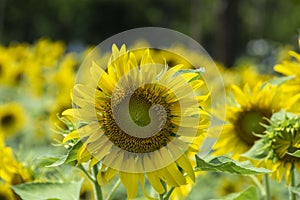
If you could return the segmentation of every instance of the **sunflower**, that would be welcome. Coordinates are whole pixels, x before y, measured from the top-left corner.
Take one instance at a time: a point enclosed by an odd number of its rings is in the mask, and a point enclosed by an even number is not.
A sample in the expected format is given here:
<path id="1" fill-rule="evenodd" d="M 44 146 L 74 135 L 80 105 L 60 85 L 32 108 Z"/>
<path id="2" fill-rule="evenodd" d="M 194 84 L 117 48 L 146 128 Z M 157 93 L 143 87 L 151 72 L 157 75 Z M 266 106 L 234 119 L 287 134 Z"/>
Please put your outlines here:
<path id="1" fill-rule="evenodd" d="M 217 190 L 217 194 L 221 197 L 234 193 L 236 193 L 242 191 L 249 183 L 249 182 L 245 176 L 234 176 L 230 175 L 232 176 L 227 176 L 221 177 L 219 184 L 218 182 Z M 237 184 L 238 183 L 240 184 Z"/>
<path id="2" fill-rule="evenodd" d="M 290 183 L 292 170 L 297 170 L 300 174 L 300 157 L 295 155 L 295 153 L 300 151 L 300 116 L 296 115 L 292 113 L 287 113 L 282 110 L 279 112 L 274 114 L 269 121 L 268 125 L 265 125 L 266 130 L 264 135 L 260 136 L 263 143 L 262 147 L 256 151 L 264 152 L 265 156 L 265 164 L 267 168 L 272 169 L 273 173 L 271 174 L 271 178 L 275 179 L 279 182 L 281 181 L 283 176 L 285 176 L 287 186 Z"/>
<path id="3" fill-rule="evenodd" d="M 0 134 L 0 150 L 1 148 L 0 155 L 0 162 L 1 168 L 0 179 L 11 185 L 19 184 L 27 181 L 30 180 L 30 175 L 27 169 L 25 168 L 24 168 L 23 164 L 15 160 L 12 149 L 10 147 L 6 147 L 4 143 L 4 138 Z"/>
<path id="4" fill-rule="evenodd" d="M 73 139 L 80 138 L 84 143 L 78 152 L 77 157 L 79 163 L 90 161 L 90 167 L 100 162 L 101 168 L 97 176 L 97 181 L 101 185 L 109 181 L 118 174 L 127 191 L 128 199 L 134 198 L 138 190 L 138 183 L 140 182 L 144 192 L 145 176 L 158 194 L 164 194 L 165 188 L 163 182 L 172 187 L 176 187 L 187 183 L 187 176 L 193 180 L 195 176 L 190 159 L 191 152 L 196 153 L 209 124 L 209 115 L 201 108 L 201 103 L 208 99 L 208 95 L 198 94 L 204 86 L 204 82 L 198 79 L 199 74 L 190 70 L 184 72 L 184 65 L 177 65 L 171 68 L 166 65 L 156 64 L 151 55 L 151 49 L 145 49 L 142 55 L 140 49 L 136 55 L 134 51 L 127 51 L 124 44 L 119 50 L 114 44 L 112 50 L 112 54 L 106 72 L 95 62 L 91 62 L 90 75 L 86 84 L 76 84 L 72 93 L 72 98 L 75 108 L 64 111 L 62 115 L 73 115 L 79 125 L 77 130 L 70 133 L 65 137 L 63 142 Z"/>
<path id="5" fill-rule="evenodd" d="M 250 87 L 254 87 L 257 83 L 257 82 L 266 81 L 270 79 L 271 77 L 270 75 L 262 74 L 260 73 L 254 65 L 249 65 L 247 64 L 243 65 L 239 65 L 232 68 L 227 68 L 221 64 L 217 64 L 219 70 L 221 71 L 224 82 L 224 86 L 227 91 L 230 91 L 232 83 L 241 87 L 247 83 Z"/>
<path id="6" fill-rule="evenodd" d="M 20 131 L 24 124 L 25 120 L 25 116 L 23 107 L 19 104 L 15 102 L 11 102 L 13 103 L 9 103 L 1 105 L 0 106 L 0 133 L 2 133 L 6 136 L 12 135 Z"/>
<path id="7" fill-rule="evenodd" d="M 10 185 L 9 184 L 1 183 L 0 181 L 0 199 L 3 200 L 14 200 L 15 198 L 14 194 L 10 188 Z"/>
<path id="8" fill-rule="evenodd" d="M 10 186 L 13 185 L 20 184 L 31 180 L 31 177 L 28 170 L 24 167 L 22 163 L 19 162 L 14 158 L 12 149 L 8 147 L 5 146 L 4 139 L 3 135 L 0 134 L 0 173 L 0 199 L 9 200 L 20 199 L 12 190 Z"/>
<path id="9" fill-rule="evenodd" d="M 286 86 L 285 89 L 286 92 L 291 92 L 296 94 L 300 92 L 300 54 L 297 53 L 293 51 L 289 51 L 290 58 L 283 60 L 282 63 L 275 65 L 274 68 L 275 71 L 280 73 L 286 76 L 293 76 L 293 79 L 289 80 L 285 85 Z"/>
<path id="10" fill-rule="evenodd" d="M 260 123 L 267 123 L 266 119 L 270 119 L 272 114 L 282 109 L 290 110 L 294 109 L 296 103 L 299 98 L 299 95 L 290 97 L 284 96 L 282 92 L 283 88 L 266 84 L 257 83 L 253 88 L 246 84 L 243 89 L 242 89 L 235 85 L 232 86 L 233 97 L 226 107 L 226 112 L 225 123 L 219 138 L 214 147 L 216 155 L 222 155 L 232 153 L 232 157 L 236 159 L 240 158 L 240 154 L 244 153 L 252 147 L 255 141 L 259 139 L 255 134 L 262 134 L 266 130 Z"/>

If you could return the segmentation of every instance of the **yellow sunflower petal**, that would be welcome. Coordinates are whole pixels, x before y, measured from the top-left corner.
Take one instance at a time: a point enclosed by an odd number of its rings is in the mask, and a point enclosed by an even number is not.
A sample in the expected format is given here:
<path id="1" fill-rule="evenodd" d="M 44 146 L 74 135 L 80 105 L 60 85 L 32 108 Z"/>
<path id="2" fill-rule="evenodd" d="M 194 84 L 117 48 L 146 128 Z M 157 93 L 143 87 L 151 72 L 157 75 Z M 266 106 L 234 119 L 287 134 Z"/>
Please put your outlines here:
<path id="1" fill-rule="evenodd" d="M 145 185 L 144 174 L 139 174 L 139 180 L 141 184 L 143 193 L 147 199 L 151 200 L 155 200 L 156 198 L 151 197 L 147 192 L 145 188 Z"/>
<path id="2" fill-rule="evenodd" d="M 157 192 L 160 194 L 163 194 L 165 191 L 165 189 L 161 181 L 159 173 L 156 171 L 152 172 L 148 172 L 146 173 L 147 175 L 148 180 L 152 186 L 155 190 Z"/>
<path id="3" fill-rule="evenodd" d="M 289 185 L 291 176 L 292 164 L 293 163 L 288 163 L 290 162 L 286 163 L 285 168 L 286 173 L 285 174 L 286 185 Z"/>
<path id="4" fill-rule="evenodd" d="M 124 185 L 126 189 L 127 193 L 128 200 L 129 199 L 133 199 L 137 194 L 138 190 L 138 186 L 139 174 L 129 173 L 120 171 L 120 177 L 121 181 Z"/>
<path id="5" fill-rule="evenodd" d="M 80 137 L 77 130 L 71 132 L 67 135 L 66 135 L 62 142 L 63 144 L 70 140 L 75 139 L 81 138 Z"/>
<path id="6" fill-rule="evenodd" d="M 189 160 L 185 154 L 183 154 L 180 158 L 176 160 L 176 162 L 189 176 L 194 182 L 195 180 L 195 174 L 192 166 Z"/>

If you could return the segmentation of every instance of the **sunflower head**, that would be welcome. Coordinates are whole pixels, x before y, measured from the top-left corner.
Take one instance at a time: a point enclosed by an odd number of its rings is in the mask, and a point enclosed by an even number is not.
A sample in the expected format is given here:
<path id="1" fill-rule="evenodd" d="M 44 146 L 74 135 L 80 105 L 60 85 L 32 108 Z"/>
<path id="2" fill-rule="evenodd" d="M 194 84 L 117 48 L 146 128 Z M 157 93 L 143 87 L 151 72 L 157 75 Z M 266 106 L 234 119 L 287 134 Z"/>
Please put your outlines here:
<path id="1" fill-rule="evenodd" d="M 264 152 L 266 163 L 268 167 L 274 170 L 274 172 L 271 177 L 276 178 L 279 182 L 282 178 L 283 174 L 285 174 L 287 184 L 289 183 L 291 170 L 297 169 L 300 173 L 300 158 L 299 154 L 300 150 L 300 116 L 290 113 L 281 110 L 280 112 L 274 114 L 269 121 L 268 125 L 263 125 L 267 128 L 263 135 L 260 136 L 262 137 L 261 141 L 264 145 L 256 152 Z"/>
<path id="2" fill-rule="evenodd" d="M 97 177 L 99 184 L 103 184 L 119 173 L 121 180 L 126 187 L 130 199 L 136 195 L 138 182 L 144 185 L 144 176 L 146 175 L 150 183 L 159 194 L 165 191 L 162 181 L 171 186 L 178 186 L 186 184 L 185 172 L 193 181 L 195 177 L 189 156 L 191 152 L 195 154 L 201 143 L 209 124 L 210 116 L 204 109 L 204 102 L 210 99 L 204 82 L 199 75 L 201 71 L 188 69 L 182 64 L 174 66 L 169 66 L 165 63 L 159 63 L 154 60 L 162 60 L 152 56 L 153 50 L 149 49 L 127 51 L 125 45 L 119 49 L 113 44 L 112 54 L 105 67 L 101 66 L 94 60 L 88 63 L 90 73 L 81 84 L 76 84 L 72 92 L 73 108 L 65 111 L 62 115 L 73 115 L 78 129 L 65 137 L 64 142 L 73 139 L 80 138 L 83 144 L 78 153 L 77 158 L 79 163 L 90 161 L 90 166 L 101 163 L 101 168 Z"/>
<path id="3" fill-rule="evenodd" d="M 1 105 L 0 106 L 0 132 L 4 133 L 5 136 L 13 135 L 14 134 L 21 130 L 22 126 L 23 127 L 25 120 L 25 116 L 23 107 L 17 103 L 9 103 Z"/>
<path id="4" fill-rule="evenodd" d="M 1 167 L 0 180 L 5 182 L 6 184 L 10 185 L 14 185 L 26 182 L 27 181 L 31 180 L 31 177 L 29 172 L 27 168 L 25 168 L 21 162 L 19 162 L 14 158 L 13 153 L 11 148 L 5 146 L 4 139 L 3 135 L 0 134 L 0 150 L 1 148 L 0 155 L 0 163 Z"/>
<path id="5" fill-rule="evenodd" d="M 246 84 L 243 89 L 233 85 L 232 87 L 233 95 L 226 108 L 226 123 L 218 140 L 215 146 L 216 154 L 222 155 L 229 153 L 233 153 L 233 158 L 240 158 L 240 154 L 244 153 L 250 149 L 259 138 L 257 135 L 264 135 L 265 128 L 260 124 L 267 124 L 270 122 L 265 119 L 270 119 L 273 113 L 279 111 L 283 108 L 290 110 L 297 105 L 297 100 L 300 98 L 296 96 L 283 96 L 282 92 L 282 88 L 268 84 L 257 83 L 255 86 L 250 86 Z"/>
<path id="6" fill-rule="evenodd" d="M 9 184 L 1 183 L 0 181 L 0 199 L 3 200 L 13 200 L 18 198 L 15 198 L 15 196 L 12 190 L 11 189 Z"/>

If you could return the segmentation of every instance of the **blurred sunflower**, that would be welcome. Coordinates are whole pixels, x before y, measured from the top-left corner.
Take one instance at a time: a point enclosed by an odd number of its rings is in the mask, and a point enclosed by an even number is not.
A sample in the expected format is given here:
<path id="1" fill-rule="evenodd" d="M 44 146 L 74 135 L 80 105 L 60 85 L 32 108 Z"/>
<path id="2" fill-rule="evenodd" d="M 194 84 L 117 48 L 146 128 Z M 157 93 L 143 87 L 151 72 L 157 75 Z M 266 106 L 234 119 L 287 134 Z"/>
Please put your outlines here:
<path id="1" fill-rule="evenodd" d="M 224 196 L 234 193 L 236 193 L 242 191 L 246 184 L 244 183 L 248 181 L 244 178 L 246 177 L 241 176 L 235 177 L 235 176 L 233 177 L 222 177 L 221 181 L 219 182 L 217 192 L 221 197 Z"/>
<path id="2" fill-rule="evenodd" d="M 5 146 L 4 139 L 2 135 L 0 135 L 0 170 L 0 199 L 4 198 L 10 200 L 19 199 L 17 196 L 16 197 L 10 187 L 12 185 L 20 184 L 31 180 L 31 177 L 29 172 L 23 165 L 23 164 L 15 160 L 12 149 L 8 147 Z M 4 181 L 4 183 L 1 182 L 2 181 Z"/>
<path id="3" fill-rule="evenodd" d="M 270 119 L 272 114 L 282 109 L 290 110 L 294 108 L 294 106 L 299 98 L 299 96 L 292 96 L 288 98 L 288 96 L 283 96 L 282 89 L 277 86 L 272 86 L 268 84 L 264 85 L 257 83 L 253 88 L 246 84 L 243 89 L 240 88 L 234 85 L 232 86 L 233 98 L 226 108 L 226 114 L 225 121 L 226 121 L 219 138 L 214 147 L 216 155 L 222 155 L 232 153 L 232 157 L 235 159 L 239 159 L 241 154 L 249 150 L 253 145 L 255 141 L 259 139 L 255 134 L 262 134 L 266 130 L 260 123 L 267 123 L 265 119 Z"/>
<path id="4" fill-rule="evenodd" d="M 280 73 L 286 76 L 294 76 L 294 78 L 285 83 L 285 92 L 292 92 L 296 94 L 300 92 L 300 54 L 297 54 L 299 53 L 293 51 L 289 51 L 290 58 L 289 56 L 289 58 L 282 61 L 282 63 L 275 65 L 274 68 L 275 71 Z"/>
<path id="5" fill-rule="evenodd" d="M 52 73 L 47 83 L 49 85 L 48 90 L 56 96 L 55 100 L 54 98 L 55 103 L 50 106 L 49 108 L 51 124 L 57 124 L 62 125 L 56 116 L 64 110 L 71 107 L 71 101 L 69 97 L 69 96 L 64 95 L 67 93 L 71 90 L 74 85 L 75 75 L 75 69 L 77 62 L 75 55 L 71 54 L 68 54 L 63 57 L 61 62 L 59 65 L 57 70 Z"/>
<path id="6" fill-rule="evenodd" d="M 263 140 L 264 146 L 257 150 L 257 152 L 263 152 L 266 156 L 265 164 L 267 168 L 272 169 L 273 173 L 271 174 L 271 178 L 275 179 L 279 182 L 281 181 L 283 176 L 285 176 L 287 186 L 290 183 L 292 170 L 297 170 L 300 174 L 300 157 L 293 154 L 300 151 L 300 116 L 291 113 L 287 113 L 283 111 L 279 112 L 274 114 L 269 121 L 268 125 L 265 125 L 266 129 L 265 134 L 260 136 Z"/>
<path id="7" fill-rule="evenodd" d="M 14 200 L 15 198 L 13 191 L 10 189 L 10 185 L 5 183 L 1 183 L 0 181 L 0 199 L 3 200 Z"/>
<path id="8" fill-rule="evenodd" d="M 13 103 L 9 103 L 1 105 L 0 106 L 0 133 L 2 133 L 6 136 L 12 135 L 20 131 L 24 124 L 25 120 L 25 113 L 23 107 L 19 104 L 15 102 L 11 102 Z"/>
<path id="9" fill-rule="evenodd" d="M 187 183 L 186 185 L 182 185 L 178 187 L 175 188 L 170 197 L 170 200 L 179 200 L 184 199 L 189 195 L 192 190 L 195 183 L 191 178 L 187 177 Z M 193 146 L 194 149 L 200 149 L 202 142 L 203 138 L 199 137 L 195 138 Z M 194 152 L 190 152 L 186 154 L 189 158 L 190 162 L 194 168 L 195 165 L 196 167 L 196 163 L 194 159 L 195 153 Z M 201 175 L 203 175 L 207 172 L 202 171 L 199 171 L 195 172 L 195 177 L 197 177 Z"/>
<path id="10" fill-rule="evenodd" d="M 227 68 L 221 64 L 218 63 L 217 65 L 222 75 L 224 83 L 224 86 L 226 91 L 230 91 L 231 89 L 231 85 L 234 84 L 240 87 L 242 87 L 246 84 L 247 84 L 251 87 L 255 87 L 258 81 L 259 82 L 263 82 L 268 80 L 273 76 L 269 75 L 260 73 L 259 72 L 255 66 L 247 64 L 241 65 L 236 66 L 232 68 Z"/>
<path id="11" fill-rule="evenodd" d="M 79 163 L 86 162 L 91 159 L 90 167 L 102 162 L 101 168 L 97 176 L 97 181 L 101 185 L 109 181 L 119 173 L 121 181 L 126 187 L 128 198 L 134 198 L 138 190 L 138 182 L 140 182 L 144 193 L 145 176 L 156 191 L 160 194 L 166 193 L 164 183 L 172 187 L 176 187 L 187 184 L 185 172 L 194 182 L 195 176 L 189 155 L 196 153 L 206 129 L 209 125 L 209 115 L 201 107 L 201 103 L 207 99 L 207 95 L 200 96 L 195 92 L 204 86 L 203 81 L 195 79 L 200 75 L 196 72 L 180 73 L 185 65 L 177 65 L 169 69 L 167 65 L 156 64 L 153 60 L 149 48 L 142 54 L 135 55 L 135 51 L 126 51 L 125 44 L 119 49 L 113 44 L 111 58 L 106 72 L 93 61 L 89 81 L 90 85 L 76 84 L 72 93 L 73 103 L 79 107 L 64 111 L 62 115 L 73 115 L 81 124 L 78 130 L 70 133 L 65 137 L 63 142 L 78 138 L 84 139 L 84 144 L 78 152 L 77 158 Z"/>

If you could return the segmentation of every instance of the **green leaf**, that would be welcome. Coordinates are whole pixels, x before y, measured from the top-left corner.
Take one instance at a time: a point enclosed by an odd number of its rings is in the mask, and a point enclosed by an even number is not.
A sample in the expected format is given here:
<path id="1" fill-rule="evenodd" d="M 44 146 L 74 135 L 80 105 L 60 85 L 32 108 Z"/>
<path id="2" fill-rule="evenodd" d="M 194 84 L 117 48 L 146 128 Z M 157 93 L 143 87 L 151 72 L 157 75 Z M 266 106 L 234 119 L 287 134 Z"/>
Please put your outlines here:
<path id="1" fill-rule="evenodd" d="M 243 175 L 252 175 L 270 173 L 271 171 L 264 168 L 256 168 L 248 161 L 242 162 L 238 162 L 231 159 L 227 157 L 222 156 L 214 158 L 210 161 L 206 161 L 196 156 L 196 161 L 197 165 L 196 166 L 196 170 L 207 171 L 227 172 L 227 173 Z"/>
<path id="2" fill-rule="evenodd" d="M 265 84 L 262 84 L 261 88 L 264 88 L 267 83 L 268 85 L 268 83 L 272 85 L 278 85 L 278 86 L 290 80 L 295 78 L 295 76 L 293 75 L 291 76 L 277 77 L 269 80 L 265 82 L 263 83 Z"/>
<path id="3" fill-rule="evenodd" d="M 70 200 L 79 200 L 80 191 L 83 180 L 83 178 L 81 181 L 69 183 L 26 183 L 18 185 L 12 186 L 11 186 L 14 191 L 15 192 L 24 200 L 34 200 L 49 199 Z"/>
<path id="4" fill-rule="evenodd" d="M 221 199 L 224 200 L 258 200 L 258 195 L 257 191 L 255 187 L 251 186 L 252 187 L 249 187 L 241 192 L 237 193 L 233 193 L 226 196 Z"/>
<path id="5" fill-rule="evenodd" d="M 265 148 L 266 144 L 264 140 L 262 139 L 258 140 L 257 140 L 252 147 L 248 151 L 241 155 L 241 156 L 252 159 L 257 160 L 265 159 L 268 155 L 268 150 L 269 149 Z"/>
<path id="6" fill-rule="evenodd" d="M 189 81 L 189 82 L 199 79 L 205 72 L 205 68 L 201 67 L 200 68 L 194 69 L 186 69 L 178 70 L 173 76 L 173 78 L 177 77 L 179 75 L 186 73 L 194 73 L 197 75 L 190 80 Z"/>
<path id="7" fill-rule="evenodd" d="M 289 155 L 300 158 L 300 150 L 298 150 L 293 153 L 288 153 Z"/>
<path id="8" fill-rule="evenodd" d="M 67 155 L 64 155 L 62 156 L 57 160 L 53 163 L 45 167 L 55 167 L 59 166 L 63 164 L 70 164 L 77 160 L 77 153 L 81 146 L 82 146 L 82 142 L 80 141 L 79 141 L 68 151 Z"/>

